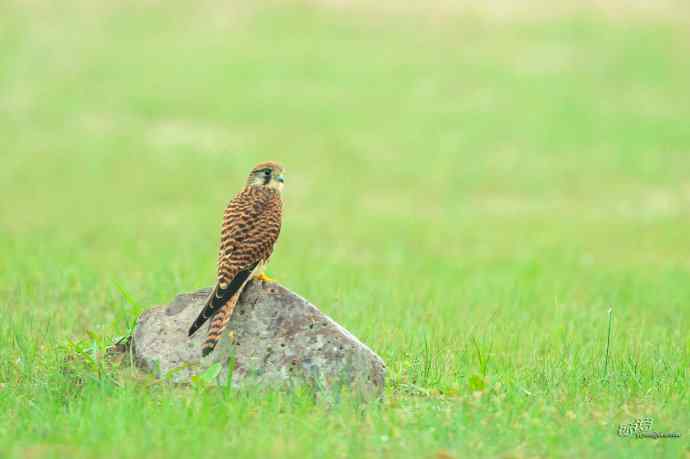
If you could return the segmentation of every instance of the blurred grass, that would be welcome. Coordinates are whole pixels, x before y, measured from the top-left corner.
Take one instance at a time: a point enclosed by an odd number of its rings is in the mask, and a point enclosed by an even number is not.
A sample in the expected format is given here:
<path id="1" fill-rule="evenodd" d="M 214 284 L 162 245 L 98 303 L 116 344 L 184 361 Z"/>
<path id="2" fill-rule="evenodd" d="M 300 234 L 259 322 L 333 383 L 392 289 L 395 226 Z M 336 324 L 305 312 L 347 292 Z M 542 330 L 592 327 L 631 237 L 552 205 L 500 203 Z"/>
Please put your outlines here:
<path id="1" fill-rule="evenodd" d="M 64 3 L 9 2 L 0 6 L 0 307 L 0 452 L 9 457 L 190 457 L 227 454 L 242 457 L 462 457 L 467 456 L 688 457 L 690 330 L 690 92 L 689 29 L 672 14 L 615 18 L 594 9 L 530 20 L 497 20 L 478 11 L 431 16 L 303 3 Z M 381 405 L 323 407 L 300 395 L 255 395 L 158 386 L 121 370 L 75 365 L 65 347 L 67 340 L 105 341 L 124 332 L 141 309 L 213 282 L 220 214 L 254 162 L 277 159 L 289 168 L 284 227 L 269 273 L 322 308 L 384 357 L 389 367 L 387 398 Z M 616 437 L 617 425 L 643 415 L 654 416 L 657 430 L 682 432 L 681 440 L 629 441 Z M 602 375 L 609 306 L 615 314 L 609 375 Z M 118 284 L 137 301 L 133 306 L 123 299 Z"/>

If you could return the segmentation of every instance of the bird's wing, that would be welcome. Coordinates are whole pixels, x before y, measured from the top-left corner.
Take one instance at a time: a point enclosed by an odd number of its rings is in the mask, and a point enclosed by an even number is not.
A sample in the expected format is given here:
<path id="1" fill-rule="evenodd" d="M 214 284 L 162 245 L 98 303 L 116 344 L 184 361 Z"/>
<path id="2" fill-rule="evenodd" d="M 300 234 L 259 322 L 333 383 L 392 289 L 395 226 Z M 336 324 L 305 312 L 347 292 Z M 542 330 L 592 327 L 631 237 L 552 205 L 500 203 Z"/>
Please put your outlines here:
<path id="1" fill-rule="evenodd" d="M 252 272 L 259 263 L 268 259 L 280 232 L 282 215 L 280 196 L 272 190 L 250 186 L 237 195 L 226 208 L 222 229 L 218 263 L 217 283 L 205 306 L 189 331 L 190 336 L 210 317 L 244 286 Z"/>

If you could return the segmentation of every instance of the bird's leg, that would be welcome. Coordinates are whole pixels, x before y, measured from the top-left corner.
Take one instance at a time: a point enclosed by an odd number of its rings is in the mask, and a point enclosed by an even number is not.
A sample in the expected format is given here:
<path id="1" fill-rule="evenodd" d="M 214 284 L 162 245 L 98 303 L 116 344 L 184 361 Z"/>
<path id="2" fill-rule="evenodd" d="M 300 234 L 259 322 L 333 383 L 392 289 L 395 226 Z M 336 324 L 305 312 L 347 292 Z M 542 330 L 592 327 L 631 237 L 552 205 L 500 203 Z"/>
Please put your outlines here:
<path id="1" fill-rule="evenodd" d="M 274 282 L 274 279 L 273 279 L 264 273 L 263 272 L 253 277 L 256 280 L 266 282 Z"/>

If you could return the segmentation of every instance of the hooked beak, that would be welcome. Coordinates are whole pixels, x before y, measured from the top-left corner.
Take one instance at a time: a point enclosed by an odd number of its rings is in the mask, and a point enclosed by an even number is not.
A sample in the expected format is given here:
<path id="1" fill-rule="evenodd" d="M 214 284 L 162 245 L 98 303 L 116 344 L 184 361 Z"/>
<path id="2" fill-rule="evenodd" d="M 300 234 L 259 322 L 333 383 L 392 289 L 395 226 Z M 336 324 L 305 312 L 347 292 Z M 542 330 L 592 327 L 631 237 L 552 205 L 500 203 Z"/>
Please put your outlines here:
<path id="1" fill-rule="evenodd" d="M 275 177 L 275 178 L 278 182 L 283 183 L 285 182 L 285 178 L 282 174 Z"/>

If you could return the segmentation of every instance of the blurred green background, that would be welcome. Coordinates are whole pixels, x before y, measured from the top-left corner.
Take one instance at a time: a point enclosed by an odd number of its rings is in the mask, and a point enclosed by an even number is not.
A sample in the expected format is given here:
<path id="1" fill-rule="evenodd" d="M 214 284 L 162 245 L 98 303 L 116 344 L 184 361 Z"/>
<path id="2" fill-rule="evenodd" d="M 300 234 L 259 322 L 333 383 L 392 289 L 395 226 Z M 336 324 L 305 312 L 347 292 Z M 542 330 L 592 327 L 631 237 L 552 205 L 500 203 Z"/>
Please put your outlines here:
<path id="1" fill-rule="evenodd" d="M 49 2 L 12 0 L 0 4 L 0 358 L 0 447 L 3 457 L 190 457 L 229 454 L 240 457 L 463 457 L 468 456 L 689 457 L 690 291 L 690 6 L 685 2 L 513 2 L 376 2 L 367 0 L 295 2 Z M 295 394 L 245 395 L 158 385 L 105 362 L 103 350 L 113 337 L 123 335 L 141 310 L 213 283 L 221 213 L 254 164 L 271 158 L 288 168 L 283 231 L 268 274 L 309 299 L 378 352 L 389 366 L 386 400 L 379 405 L 323 407 Z M 654 416 L 656 430 L 682 432 L 680 440 L 634 441 L 616 437 L 616 426 L 644 415 Z M 604 374 L 609 307 L 614 315 L 610 360 Z"/>

